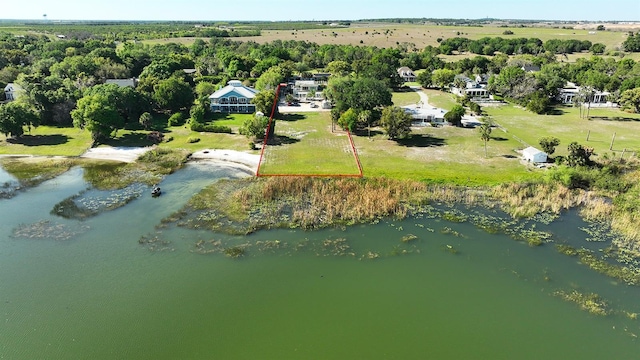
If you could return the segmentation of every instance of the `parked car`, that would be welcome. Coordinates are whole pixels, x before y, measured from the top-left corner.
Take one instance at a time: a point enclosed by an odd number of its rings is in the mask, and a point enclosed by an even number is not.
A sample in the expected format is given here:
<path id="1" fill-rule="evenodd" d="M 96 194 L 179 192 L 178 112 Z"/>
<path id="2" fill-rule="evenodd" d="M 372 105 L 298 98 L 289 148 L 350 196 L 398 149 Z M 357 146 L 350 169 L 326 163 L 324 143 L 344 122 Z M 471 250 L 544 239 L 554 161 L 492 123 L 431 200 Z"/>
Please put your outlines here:
<path id="1" fill-rule="evenodd" d="M 319 107 L 318 104 L 314 103 L 311 103 L 310 106 L 312 108 L 317 108 Z"/>

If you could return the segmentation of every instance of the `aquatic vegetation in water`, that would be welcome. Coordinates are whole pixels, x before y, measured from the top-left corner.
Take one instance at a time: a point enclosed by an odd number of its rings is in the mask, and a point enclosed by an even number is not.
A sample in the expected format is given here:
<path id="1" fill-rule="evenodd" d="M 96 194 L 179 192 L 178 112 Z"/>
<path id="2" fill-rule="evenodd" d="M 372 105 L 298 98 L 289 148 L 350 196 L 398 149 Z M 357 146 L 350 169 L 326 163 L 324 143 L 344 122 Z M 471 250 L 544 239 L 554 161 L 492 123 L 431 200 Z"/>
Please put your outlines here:
<path id="1" fill-rule="evenodd" d="M 462 238 L 466 238 L 466 236 L 465 236 L 457 231 L 456 231 L 449 227 L 445 227 L 440 230 L 440 233 L 449 235 L 453 235 L 453 236 Z"/>
<path id="2" fill-rule="evenodd" d="M 566 301 L 577 303 L 581 309 L 595 315 L 604 316 L 608 315 L 610 312 L 607 302 L 601 298 L 598 294 L 592 293 L 582 293 L 576 290 L 569 292 L 558 290 L 552 293 L 553 295 L 561 298 Z"/>
<path id="3" fill-rule="evenodd" d="M 147 234 L 149 235 L 144 235 L 139 238 L 138 243 L 143 246 L 148 250 L 152 252 L 174 251 L 176 249 L 170 246 L 171 241 L 163 239 L 159 234 Z"/>
<path id="4" fill-rule="evenodd" d="M 418 238 L 416 235 L 412 234 L 407 234 L 401 238 L 401 242 L 405 243 L 409 243 L 414 241 L 418 239 Z"/>
<path id="5" fill-rule="evenodd" d="M 0 160 L 0 165 L 9 173 L 17 179 L 17 182 L 6 182 L 0 186 L 0 198 L 8 198 L 12 197 L 20 190 L 36 186 L 43 182 L 54 178 L 64 173 L 80 162 L 76 159 L 52 158 L 18 158 L 14 159 L 6 158 Z"/>
<path id="6" fill-rule="evenodd" d="M 640 269 L 637 265 L 631 264 L 622 265 L 614 263 L 615 257 L 611 262 L 597 256 L 592 250 L 582 248 L 580 249 L 576 249 L 568 245 L 561 244 L 557 244 L 556 249 L 561 253 L 570 256 L 577 256 L 582 264 L 588 265 L 591 269 L 608 276 L 622 281 L 628 285 L 640 285 Z M 614 256 L 614 252 L 610 249 L 604 252 L 607 253 L 610 258 Z"/>
<path id="7" fill-rule="evenodd" d="M 140 197 L 147 188 L 145 185 L 137 183 L 121 189 L 108 191 L 86 191 L 68 198 L 60 202 L 53 207 L 51 214 L 65 218 L 76 219 L 82 219 L 94 216 L 106 211 L 117 209 Z"/>
<path id="8" fill-rule="evenodd" d="M 447 244 L 442 246 L 441 245 L 441 249 L 454 255 L 459 253 L 458 249 L 456 248 L 452 245 Z"/>
<path id="9" fill-rule="evenodd" d="M 49 239 L 62 241 L 71 239 L 87 231 L 89 227 L 85 225 L 78 225 L 74 226 L 66 224 L 57 223 L 47 220 L 43 220 L 30 224 L 21 224 L 13 230 L 13 236 L 17 238 L 34 239 Z"/>
<path id="10" fill-rule="evenodd" d="M 233 246 L 224 249 L 224 254 L 228 257 L 236 259 L 241 257 L 245 255 L 247 249 L 243 246 Z"/>
<path id="11" fill-rule="evenodd" d="M 443 220 L 446 220 L 452 222 L 460 223 L 465 222 L 468 220 L 468 216 L 464 213 L 462 211 L 455 209 L 451 209 L 453 210 L 448 210 L 444 212 L 441 216 Z"/>
<path id="12" fill-rule="evenodd" d="M 325 239 L 322 243 L 322 253 L 321 251 L 322 256 L 355 256 L 355 254 L 352 250 L 350 246 L 345 238 L 339 238 L 337 239 Z"/>

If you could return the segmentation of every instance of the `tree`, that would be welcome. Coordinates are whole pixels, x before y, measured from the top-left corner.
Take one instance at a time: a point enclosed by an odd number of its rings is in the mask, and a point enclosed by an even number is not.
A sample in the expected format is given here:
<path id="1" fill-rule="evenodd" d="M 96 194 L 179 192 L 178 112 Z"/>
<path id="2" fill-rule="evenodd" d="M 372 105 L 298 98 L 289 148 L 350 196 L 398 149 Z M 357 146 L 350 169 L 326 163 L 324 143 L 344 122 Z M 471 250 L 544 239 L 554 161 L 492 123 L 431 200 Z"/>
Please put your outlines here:
<path id="1" fill-rule="evenodd" d="M 572 142 L 568 147 L 569 154 L 566 159 L 568 165 L 572 167 L 583 166 L 589 165 L 591 162 L 590 157 L 593 153 L 593 148 L 589 148 L 579 144 L 576 142 Z"/>
<path id="2" fill-rule="evenodd" d="M 23 135 L 24 131 L 24 126 L 37 126 L 39 122 L 39 117 L 35 110 L 27 105 L 18 101 L 14 101 L 4 105 L 0 105 L 0 133 L 1 133 L 8 137 L 12 136 L 15 137 L 19 137 Z"/>
<path id="3" fill-rule="evenodd" d="M 176 77 L 171 77 L 164 80 L 160 80 L 154 88 L 153 98 L 160 109 L 170 111 L 174 113 L 188 108 L 192 103 L 194 99 L 193 93 L 190 85 L 180 78 Z"/>
<path id="4" fill-rule="evenodd" d="M 552 155 L 555 151 L 556 146 L 560 145 L 560 141 L 558 138 L 554 137 L 544 137 L 539 140 L 539 143 L 543 151 L 549 155 Z"/>
<path id="5" fill-rule="evenodd" d="M 148 130 L 149 126 L 150 126 L 152 121 L 152 117 L 150 113 L 148 112 L 144 112 L 144 113 L 140 115 L 139 122 L 140 125 L 144 127 L 145 130 Z"/>
<path id="6" fill-rule="evenodd" d="M 239 133 L 255 140 L 263 139 L 269 122 L 269 118 L 263 115 L 255 114 L 252 118 L 246 119 L 243 124 L 240 128 Z"/>
<path id="7" fill-rule="evenodd" d="M 112 136 L 119 129 L 123 127 L 125 122 L 124 119 L 118 112 L 108 98 L 100 94 L 88 95 L 79 100 L 77 104 L 77 108 L 71 112 L 72 119 L 75 127 L 86 129 L 91 133 L 94 144 Z"/>
<path id="8" fill-rule="evenodd" d="M 270 117 L 274 102 L 276 98 L 275 90 L 266 90 L 260 92 L 253 98 L 251 102 L 256 105 L 256 111 L 261 112 L 266 116 Z M 274 118 L 278 111 L 278 107 L 276 105 L 275 110 L 275 114 L 273 114 Z"/>
<path id="9" fill-rule="evenodd" d="M 424 71 L 417 75 L 417 81 L 423 88 L 427 88 L 431 87 L 432 83 L 432 76 L 431 72 L 427 71 Z"/>
<path id="10" fill-rule="evenodd" d="M 488 157 L 487 152 L 487 142 L 491 139 L 491 135 L 492 129 L 490 124 L 488 123 L 483 123 L 483 124 L 479 126 L 479 130 L 481 141 L 482 139 L 484 143 L 485 153 L 485 158 Z"/>
<path id="11" fill-rule="evenodd" d="M 640 113 L 640 88 L 634 88 L 636 89 L 625 90 L 621 95 L 619 101 L 620 106 L 625 110 L 631 110 L 637 113 Z"/>
<path id="12" fill-rule="evenodd" d="M 392 105 L 392 95 L 389 88 L 383 81 L 371 78 L 358 78 L 353 83 L 353 84 L 346 94 L 346 103 L 349 107 L 359 111 L 364 110 L 372 110 L 386 106 Z"/>
<path id="13" fill-rule="evenodd" d="M 410 115 L 403 110 L 402 108 L 394 106 L 388 106 L 383 109 L 381 117 L 381 125 L 385 130 L 389 139 L 401 139 L 405 138 L 410 134 L 411 128 L 411 123 L 412 119 Z"/>
<path id="14" fill-rule="evenodd" d="M 196 104 L 191 107 L 190 112 L 190 116 L 192 120 L 196 122 L 201 123 L 203 122 L 206 114 L 206 107 L 205 107 L 200 104 Z"/>
<path id="15" fill-rule="evenodd" d="M 443 89 L 449 85 L 454 79 L 456 74 L 453 70 L 447 69 L 438 69 L 433 72 L 432 77 L 432 83 L 437 86 Z"/>
<path id="16" fill-rule="evenodd" d="M 543 114 L 547 111 L 550 101 L 547 95 L 541 91 L 537 91 L 530 95 L 526 106 L 527 110 L 534 112 L 537 114 Z"/>
<path id="17" fill-rule="evenodd" d="M 336 60 L 327 64 L 326 68 L 329 73 L 336 76 L 345 76 L 349 73 L 351 72 L 351 66 L 348 62 L 340 60 Z"/>
<path id="18" fill-rule="evenodd" d="M 461 120 L 463 116 L 465 113 L 465 109 L 460 105 L 457 104 L 453 106 L 451 110 L 446 113 L 445 112 L 444 119 L 452 124 L 452 125 L 457 126 L 461 126 Z"/>
<path id="19" fill-rule="evenodd" d="M 290 70 L 285 67 L 279 65 L 277 66 L 273 66 L 263 73 L 257 80 L 255 85 L 257 90 L 264 90 L 275 89 L 278 85 L 286 80 L 291 74 Z"/>
<path id="20" fill-rule="evenodd" d="M 591 86 L 584 86 L 580 88 L 580 89 L 577 96 L 578 97 L 580 102 L 582 103 L 586 103 L 587 105 L 587 109 L 586 116 L 587 120 L 589 117 L 591 102 L 592 102 L 595 91 Z"/>
<path id="21" fill-rule="evenodd" d="M 604 44 L 600 43 L 596 43 L 591 46 L 590 50 L 593 54 L 597 55 L 605 53 L 606 47 Z"/>
<path id="22" fill-rule="evenodd" d="M 351 108 L 346 111 L 342 113 L 338 120 L 338 125 L 340 125 L 344 130 L 348 130 L 351 132 L 355 129 L 358 119 L 358 112 Z"/>
<path id="23" fill-rule="evenodd" d="M 371 125 L 374 119 L 373 112 L 370 110 L 363 110 L 358 114 L 358 118 L 357 120 L 359 124 L 366 125 L 368 130 L 368 137 L 372 136 L 371 135 Z"/>

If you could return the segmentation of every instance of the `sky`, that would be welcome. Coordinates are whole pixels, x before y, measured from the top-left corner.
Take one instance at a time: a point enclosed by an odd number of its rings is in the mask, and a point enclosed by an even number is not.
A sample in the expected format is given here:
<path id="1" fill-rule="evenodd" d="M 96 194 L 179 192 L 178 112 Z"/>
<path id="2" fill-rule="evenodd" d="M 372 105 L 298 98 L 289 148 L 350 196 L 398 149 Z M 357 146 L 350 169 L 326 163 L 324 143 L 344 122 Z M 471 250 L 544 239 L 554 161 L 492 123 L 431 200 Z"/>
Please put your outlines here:
<path id="1" fill-rule="evenodd" d="M 322 0 L 318 1 L 298 0 L 243 0 L 237 1 L 211 0 L 7 0 L 0 7 L 0 19 L 43 19 L 43 14 L 47 14 L 47 20 L 191 20 L 195 21 L 236 20 L 288 21 L 293 20 L 349 20 L 387 18 L 454 18 L 477 19 L 484 18 L 549 20 L 626 21 L 640 21 L 640 0 L 432 0 Z"/>

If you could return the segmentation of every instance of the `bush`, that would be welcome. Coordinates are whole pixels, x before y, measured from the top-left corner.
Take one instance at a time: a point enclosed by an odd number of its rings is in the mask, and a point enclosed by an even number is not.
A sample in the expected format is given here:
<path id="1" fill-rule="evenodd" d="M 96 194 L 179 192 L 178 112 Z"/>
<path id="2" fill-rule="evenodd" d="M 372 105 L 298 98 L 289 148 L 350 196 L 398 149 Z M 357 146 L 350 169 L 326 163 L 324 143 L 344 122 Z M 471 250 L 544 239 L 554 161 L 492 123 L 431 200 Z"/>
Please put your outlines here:
<path id="1" fill-rule="evenodd" d="M 226 126 L 215 125 L 209 124 L 206 125 L 198 122 L 192 119 L 190 123 L 190 128 L 192 131 L 199 132 L 222 133 L 226 133 L 230 134 L 232 133 L 232 129 L 230 127 Z"/>
<path id="2" fill-rule="evenodd" d="M 183 113 L 176 113 L 172 115 L 171 115 L 168 120 L 168 126 L 179 126 L 183 124 L 185 119 L 185 117 Z"/>
<path id="3" fill-rule="evenodd" d="M 187 140 L 188 143 L 196 143 L 200 141 L 200 138 L 194 137 L 189 137 Z"/>
<path id="4" fill-rule="evenodd" d="M 161 143 L 165 135 L 158 131 L 152 131 L 147 135 L 147 139 L 154 143 L 154 144 L 158 144 Z"/>

